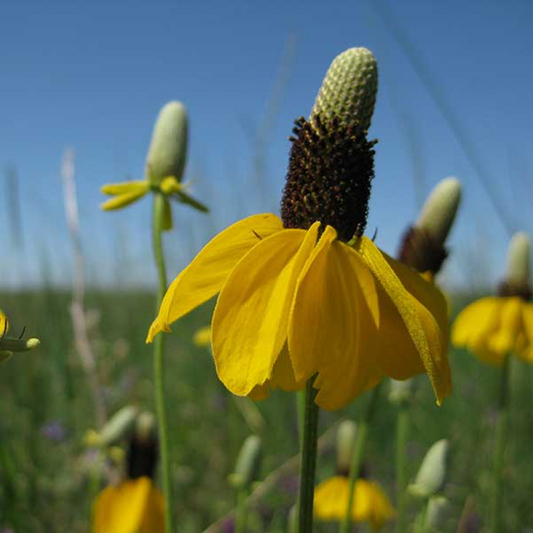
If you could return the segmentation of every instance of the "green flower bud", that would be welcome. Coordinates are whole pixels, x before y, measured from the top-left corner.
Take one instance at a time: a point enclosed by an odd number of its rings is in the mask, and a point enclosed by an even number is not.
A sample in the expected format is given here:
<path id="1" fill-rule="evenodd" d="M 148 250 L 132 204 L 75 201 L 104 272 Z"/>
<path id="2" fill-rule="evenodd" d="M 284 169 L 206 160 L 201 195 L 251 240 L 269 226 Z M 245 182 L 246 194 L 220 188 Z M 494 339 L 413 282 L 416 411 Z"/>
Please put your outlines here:
<path id="1" fill-rule="evenodd" d="M 433 496 L 429 499 L 425 519 L 425 531 L 435 532 L 442 531 L 442 527 L 450 508 L 450 504 L 446 497 L 439 495 L 437 496 Z"/>
<path id="2" fill-rule="evenodd" d="M 462 187 L 458 179 L 450 177 L 439 182 L 427 199 L 424 205 L 418 220 L 414 226 L 426 232 L 432 240 L 443 246 L 454 221 L 461 198 Z"/>
<path id="3" fill-rule="evenodd" d="M 165 105 L 161 110 L 155 125 L 146 163 L 146 176 L 155 186 L 164 178 L 172 176 L 181 182 L 186 162 L 188 135 L 188 121 L 185 107 L 181 102 L 173 101 Z"/>
<path id="4" fill-rule="evenodd" d="M 138 408 L 131 406 L 126 406 L 114 413 L 114 414 L 106 423 L 98 434 L 98 444 L 102 446 L 112 446 L 130 434 L 134 428 L 138 412 Z"/>
<path id="5" fill-rule="evenodd" d="M 377 62 L 372 52 L 365 48 L 352 48 L 345 51 L 336 57 L 329 68 L 315 102 L 311 116 L 311 123 L 314 117 L 319 117 L 323 123 L 336 119 L 344 126 L 353 126 L 356 122 L 364 131 L 369 129 L 377 95 L 378 73 Z"/>
<path id="6" fill-rule="evenodd" d="M 230 482 L 234 488 L 239 489 L 249 487 L 258 477 L 261 464 L 262 447 L 261 438 L 255 435 L 250 435 L 244 442 L 239 453 L 236 464 L 235 471 L 230 477 Z"/>
<path id="7" fill-rule="evenodd" d="M 23 352 L 32 350 L 36 348 L 40 345 L 40 340 L 36 338 L 30 338 L 25 340 L 9 337 L 0 338 L 0 351 L 19 352 Z"/>
<path id="8" fill-rule="evenodd" d="M 152 413 L 147 411 L 142 411 L 138 416 L 136 420 L 135 427 L 135 433 L 137 438 L 141 441 L 146 441 L 153 440 L 156 436 L 156 421 L 155 417 Z"/>
<path id="9" fill-rule="evenodd" d="M 391 379 L 388 397 L 389 401 L 394 405 L 401 405 L 406 403 L 413 397 L 414 381 L 411 379 L 404 380 L 402 381 Z"/>
<path id="10" fill-rule="evenodd" d="M 436 494 L 442 490 L 446 480 L 447 462 L 449 447 L 448 440 L 444 439 L 438 441 L 431 446 L 423 460 L 416 477 L 415 482 L 408 487 L 408 491 L 412 496 L 420 498 L 428 498 Z"/>
<path id="11" fill-rule="evenodd" d="M 530 283 L 530 244 L 529 237 L 524 232 L 517 232 L 512 238 L 508 247 L 507 266 L 505 280 L 507 284 L 517 286 L 528 286 Z"/>
<path id="12" fill-rule="evenodd" d="M 347 420 L 340 423 L 337 432 L 337 472 L 342 473 L 347 475 L 349 473 L 357 430 L 356 422 Z"/>

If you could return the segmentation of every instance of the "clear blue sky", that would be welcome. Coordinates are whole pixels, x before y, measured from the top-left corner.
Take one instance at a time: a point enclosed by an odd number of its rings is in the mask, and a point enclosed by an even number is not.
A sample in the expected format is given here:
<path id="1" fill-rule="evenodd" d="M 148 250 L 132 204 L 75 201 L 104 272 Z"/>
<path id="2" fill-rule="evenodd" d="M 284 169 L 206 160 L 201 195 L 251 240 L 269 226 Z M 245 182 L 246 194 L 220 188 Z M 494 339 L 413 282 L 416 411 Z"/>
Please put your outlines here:
<path id="1" fill-rule="evenodd" d="M 188 105 L 190 120 L 190 153 L 186 175 L 195 180 L 194 193 L 209 202 L 213 212 L 207 218 L 179 208 L 177 230 L 166 238 L 173 275 L 211 235 L 242 215 L 277 209 L 285 174 L 292 119 L 309 114 L 321 81 L 332 59 L 346 48 L 365 45 L 375 53 L 380 67 L 380 90 L 371 135 L 379 139 L 368 233 L 379 227 L 378 244 L 393 254 L 402 231 L 417 215 L 416 179 L 426 193 L 442 178 L 455 174 L 465 186 L 464 203 L 450 243 L 455 253 L 444 272 L 445 283 L 460 285 L 479 279 L 494 281 L 501 273 L 508 236 L 451 129 L 413 67 L 369 2 L 261 2 L 257 1 L 135 2 L 49 2 L 4 1 L 0 7 L 0 171 L 15 165 L 20 178 L 25 247 L 13 249 L 7 192 L 1 209 L 2 283 L 12 286 L 42 278 L 44 262 L 56 282 L 69 282 L 70 250 L 64 215 L 59 165 L 65 147 L 74 147 L 84 242 L 92 280 L 101 283 L 153 282 L 149 230 L 149 200 L 117 213 L 99 212 L 100 186 L 106 182 L 141 177 L 153 123 L 161 105 L 176 98 Z M 533 231 L 533 98 L 533 2 L 383 2 L 398 27 L 406 31 L 495 181 L 499 201 L 512 216 L 514 227 Z M 271 118 L 264 141 L 262 182 L 254 170 L 254 150 L 265 116 Z"/>

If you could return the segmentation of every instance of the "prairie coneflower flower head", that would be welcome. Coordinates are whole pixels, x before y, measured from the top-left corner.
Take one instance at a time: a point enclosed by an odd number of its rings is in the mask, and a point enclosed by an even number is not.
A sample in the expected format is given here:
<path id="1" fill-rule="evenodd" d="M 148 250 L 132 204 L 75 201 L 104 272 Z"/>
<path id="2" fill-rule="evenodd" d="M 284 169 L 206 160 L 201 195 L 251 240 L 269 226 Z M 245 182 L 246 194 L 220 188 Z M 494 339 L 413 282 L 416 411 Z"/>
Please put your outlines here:
<path id="1" fill-rule="evenodd" d="M 502 366 L 507 356 L 513 354 L 529 362 L 533 362 L 533 314 L 532 291 L 530 277 L 530 241 L 525 233 L 516 233 L 509 244 L 507 270 L 505 278 L 499 285 L 497 295 L 482 298 L 467 306 L 458 316 L 453 326 L 452 341 L 456 346 L 468 348 L 484 362 L 496 366 Z"/>
<path id="2" fill-rule="evenodd" d="M 15 352 L 25 352 L 30 351 L 40 346 L 40 340 L 36 338 L 30 338 L 25 340 L 22 338 L 24 331 L 22 333 L 19 337 L 12 337 L 8 335 L 9 329 L 9 322 L 7 317 L 0 309 L 0 365 L 12 357 Z"/>
<path id="3" fill-rule="evenodd" d="M 363 236 L 374 169 L 374 141 L 367 141 L 367 131 L 374 106 L 377 83 L 377 63 L 372 53 L 363 48 L 352 48 L 338 56 L 329 69 L 309 120 L 299 119 L 294 130 L 287 179 L 281 203 L 281 219 L 272 214 L 255 215 L 235 223 L 208 243 L 168 289 L 159 312 L 148 333 L 148 342 L 161 331 L 170 331 L 170 324 L 220 292 L 212 321 L 212 349 L 218 377 L 232 393 L 257 399 L 268 396 L 270 388 L 302 389 L 306 380 L 315 375 L 316 403 L 327 410 L 338 409 L 381 380 L 385 374 L 402 380 L 424 371 L 429 375 L 439 402 L 450 392 L 450 374 L 447 359 L 447 327 L 446 302 L 441 292 L 414 271 L 381 252 L 370 238 Z"/>
<path id="4" fill-rule="evenodd" d="M 153 482 L 157 457 L 157 441 L 154 418 L 150 413 L 143 412 L 137 417 L 136 426 L 129 439 L 126 460 L 126 476 L 120 483 L 106 487 L 100 494 L 95 502 L 93 516 L 93 533 L 161 533 L 165 532 L 164 519 L 164 497 Z"/>
<path id="5" fill-rule="evenodd" d="M 165 230 L 172 229 L 172 215 L 169 201 L 173 199 L 191 206 L 198 210 L 206 212 L 207 208 L 188 194 L 186 184 L 182 183 L 186 160 L 188 137 L 188 121 L 185 106 L 180 102 L 174 101 L 166 104 L 161 110 L 155 125 L 146 161 L 145 179 L 105 185 L 101 188 L 101 192 L 113 197 L 100 205 L 103 210 L 113 210 L 125 207 L 137 201 L 151 191 L 163 194 L 165 198 Z"/>

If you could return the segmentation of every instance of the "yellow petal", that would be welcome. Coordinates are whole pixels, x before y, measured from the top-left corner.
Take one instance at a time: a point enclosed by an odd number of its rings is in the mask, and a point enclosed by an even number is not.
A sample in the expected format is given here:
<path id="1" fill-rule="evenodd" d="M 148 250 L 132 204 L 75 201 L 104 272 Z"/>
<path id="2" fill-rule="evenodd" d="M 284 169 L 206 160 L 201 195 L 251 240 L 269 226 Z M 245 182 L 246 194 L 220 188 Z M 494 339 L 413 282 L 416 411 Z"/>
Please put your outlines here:
<path id="1" fill-rule="evenodd" d="M 497 317 L 496 310 L 500 299 L 495 297 L 486 297 L 471 303 L 458 314 L 452 328 L 452 340 L 453 344 L 459 347 L 477 344 L 479 340 L 484 340 L 490 331 L 491 331 L 497 326 Z"/>
<path id="2" fill-rule="evenodd" d="M 370 239 L 362 237 L 356 245 L 356 249 L 375 276 L 397 311 L 397 315 L 389 313 L 387 317 L 382 309 L 380 329 L 382 332 L 381 339 L 386 340 L 385 317 L 389 318 L 396 323 L 391 332 L 398 331 L 400 324 L 397 317 L 401 319 L 418 353 L 424 368 L 430 379 L 439 404 L 451 391 L 451 379 L 447 356 L 447 346 L 444 341 L 447 337 L 447 307 L 445 298 L 433 284 L 424 280 L 419 274 L 400 263 L 383 255 Z M 420 372 L 420 365 L 412 358 L 406 357 L 404 353 L 410 354 L 408 343 L 404 343 L 389 351 L 383 352 L 378 362 L 386 374 L 396 378 L 399 371 L 406 377 Z M 432 308 L 433 314 L 428 308 Z"/>
<path id="3" fill-rule="evenodd" d="M 517 339 L 520 333 L 524 331 L 522 319 L 522 312 L 523 300 L 518 297 L 502 298 L 503 302 L 500 317 L 500 322 L 496 330 L 491 334 L 487 340 L 487 349 L 495 353 L 506 355 L 516 352 L 517 343 Z"/>
<path id="4" fill-rule="evenodd" d="M 93 533 L 135 533 L 139 532 L 145 518 L 146 508 L 151 496 L 152 486 L 151 480 L 147 476 L 133 480 L 124 481 L 117 486 L 109 486 L 101 493 L 95 503 L 93 525 Z"/>
<path id="5" fill-rule="evenodd" d="M 524 302 L 522 309 L 522 318 L 524 326 L 525 340 L 524 346 L 521 349 L 518 354 L 521 358 L 528 362 L 533 362 L 533 304 L 529 302 Z"/>
<path id="6" fill-rule="evenodd" d="M 137 190 L 122 194 L 110 199 L 100 205 L 101 209 L 106 210 L 113 210 L 122 208 L 127 206 L 133 203 L 144 196 L 147 191 L 145 190 Z"/>
<path id="7" fill-rule="evenodd" d="M 285 343 L 275 363 L 270 380 L 274 388 L 278 386 L 283 390 L 288 391 L 294 391 L 303 389 L 305 386 L 305 380 L 300 381 L 296 380 L 290 357 L 287 343 Z"/>
<path id="8" fill-rule="evenodd" d="M 165 533 L 165 502 L 163 494 L 159 491 L 160 490 L 151 483 L 151 489 L 145 509 L 143 521 L 139 533 Z"/>
<path id="9" fill-rule="evenodd" d="M 0 310 L 0 337 L 4 336 L 8 331 L 9 329 L 9 322 L 5 314 Z"/>
<path id="10" fill-rule="evenodd" d="M 151 342 L 156 334 L 162 331 L 170 331 L 170 324 L 174 322 L 214 296 L 219 292 L 227 277 L 240 259 L 253 247 L 263 239 L 283 229 L 281 221 L 273 214 L 261 214 L 249 217 L 234 224 L 219 234 L 210 241 L 172 283 L 165 294 L 158 316 L 151 326 L 147 338 L 147 342 Z"/>
<path id="11" fill-rule="evenodd" d="M 149 191 L 150 186 L 148 180 L 135 180 L 133 181 L 128 181 L 120 183 L 111 184 L 107 184 L 101 187 L 101 192 L 108 195 L 120 195 L 128 193 L 144 191 L 145 192 Z"/>
<path id="12" fill-rule="evenodd" d="M 372 275 L 353 250 L 343 243 L 335 241 L 336 231 L 328 225 L 300 277 L 292 310 L 289 333 L 289 350 L 297 379 L 303 381 L 318 371 L 314 386 L 319 389 L 315 402 L 325 410 L 335 410 L 344 406 L 365 390 L 370 382 L 375 383 L 380 374 L 372 358 L 366 357 L 362 324 L 369 320 L 379 320 L 376 292 Z M 368 305 L 362 290 L 363 286 L 369 300 Z M 372 326 L 375 332 L 378 325 L 374 322 Z"/>
<path id="13" fill-rule="evenodd" d="M 228 276 L 219 296 L 212 321 L 212 332 L 213 352 L 218 376 L 229 390 L 238 395 L 248 395 L 255 386 L 264 384 L 270 377 L 275 362 L 286 340 L 288 318 L 298 275 L 312 251 L 316 241 L 319 223 L 315 223 L 308 231 L 291 229 L 282 231 L 264 239 L 246 254 Z"/>

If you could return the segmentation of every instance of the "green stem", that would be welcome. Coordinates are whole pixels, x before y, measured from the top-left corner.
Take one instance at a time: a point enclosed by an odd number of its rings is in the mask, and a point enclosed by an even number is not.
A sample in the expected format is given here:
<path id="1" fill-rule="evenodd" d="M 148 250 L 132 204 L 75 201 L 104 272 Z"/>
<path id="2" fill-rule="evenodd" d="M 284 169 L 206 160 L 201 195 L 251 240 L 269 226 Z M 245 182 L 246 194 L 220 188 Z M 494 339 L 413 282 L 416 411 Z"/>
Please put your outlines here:
<path id="1" fill-rule="evenodd" d="M 299 508 L 299 514 L 298 533 L 312 533 L 313 529 L 313 512 L 315 477 L 317 449 L 318 407 L 314 402 L 317 392 L 313 386 L 314 376 L 307 381 L 305 395 L 305 412 L 303 428 L 303 438 L 301 454 L 300 479 Z"/>
<path id="2" fill-rule="evenodd" d="M 407 468 L 406 453 L 406 446 L 408 438 L 409 428 L 409 413 L 406 405 L 401 405 L 397 415 L 396 442 L 396 500 L 397 504 L 396 519 L 396 533 L 405 533 L 407 525 L 405 512 L 406 506 Z"/>
<path id="3" fill-rule="evenodd" d="M 300 451 L 302 451 L 304 430 L 304 424 L 306 404 L 306 389 L 297 392 L 296 396 L 297 410 L 298 432 Z"/>
<path id="4" fill-rule="evenodd" d="M 165 533 L 174 533 L 174 523 L 172 509 L 173 499 L 170 466 L 168 429 L 164 390 L 164 335 L 159 334 L 154 338 L 154 365 L 153 369 L 154 375 L 155 398 L 157 414 L 163 491 L 165 498 Z M 158 311 L 167 287 L 166 272 L 162 240 L 164 207 L 165 197 L 159 193 L 154 193 L 153 220 L 153 248 L 155 261 L 158 273 L 158 280 L 157 311 Z"/>
<path id="5" fill-rule="evenodd" d="M 496 440 L 493 458 L 493 475 L 490 505 L 490 533 L 500 533 L 501 529 L 501 520 L 502 474 L 505 446 L 507 438 L 508 401 L 509 391 L 509 373 L 510 357 L 507 355 L 501 372 L 496 431 Z"/>
<path id="6" fill-rule="evenodd" d="M 373 418 L 381 384 L 381 381 L 372 391 L 370 399 L 358 425 L 357 430 L 353 453 L 350 466 L 349 479 L 349 491 L 345 518 L 341 523 L 339 529 L 340 533 L 349 533 L 352 525 L 352 510 L 354 502 L 355 486 L 357 479 L 359 475 L 367 437 L 370 424 Z"/>
<path id="7" fill-rule="evenodd" d="M 236 514 L 235 527 L 235 533 L 245 533 L 246 530 L 247 514 L 246 500 L 248 495 L 248 492 L 246 488 L 239 488 L 237 491 Z"/>

